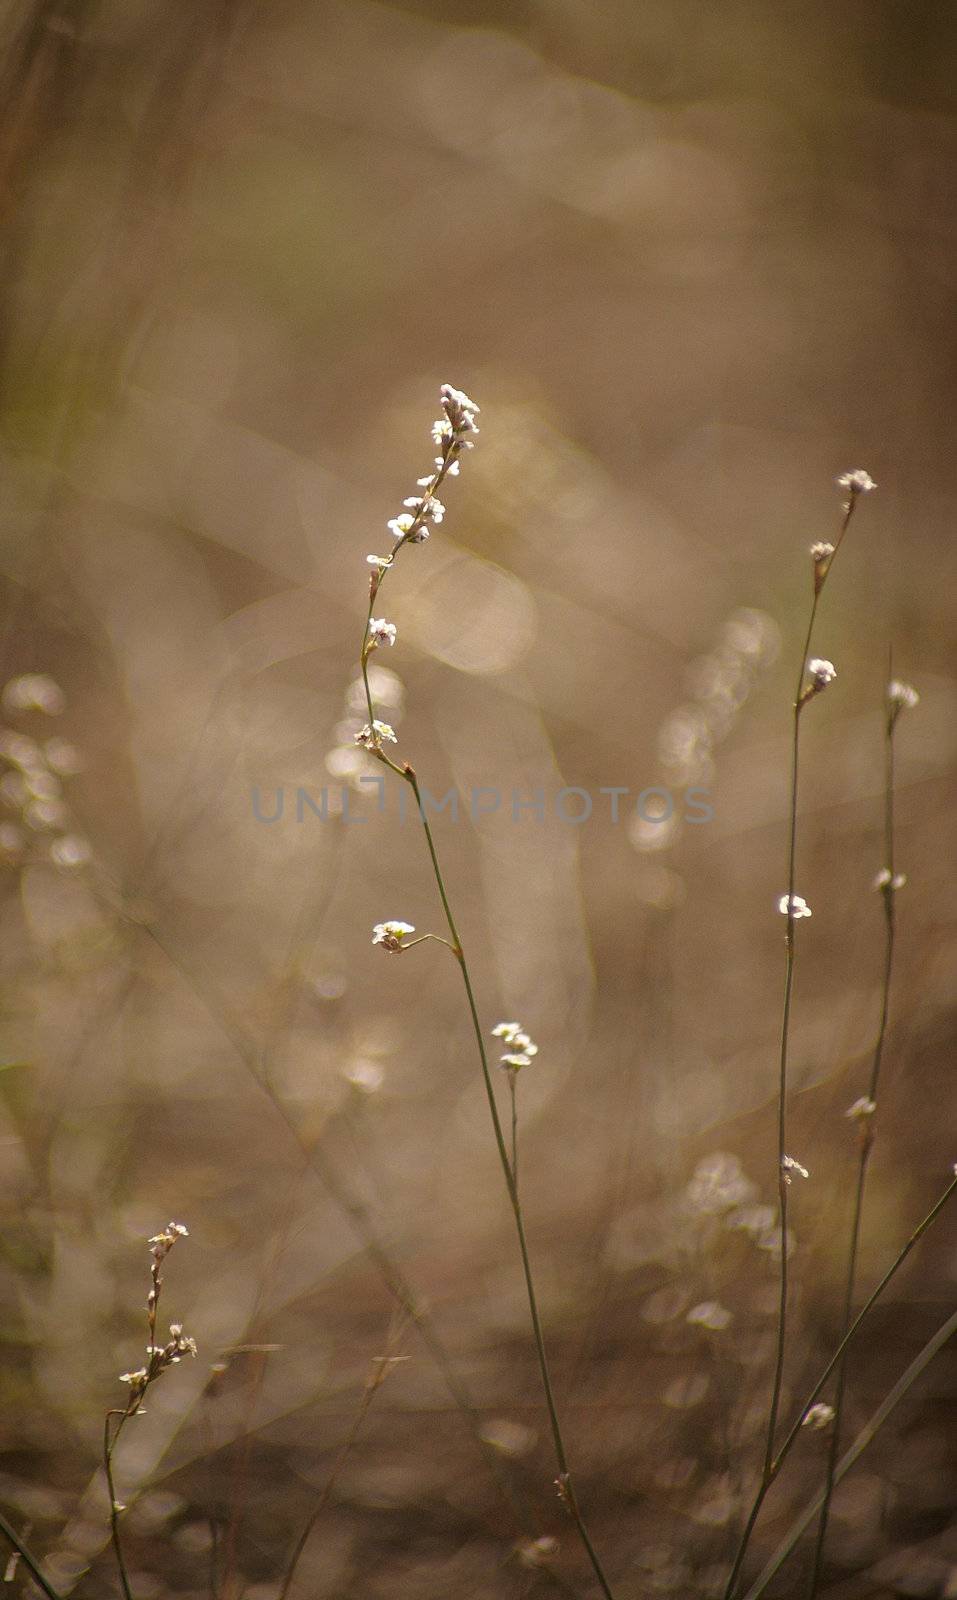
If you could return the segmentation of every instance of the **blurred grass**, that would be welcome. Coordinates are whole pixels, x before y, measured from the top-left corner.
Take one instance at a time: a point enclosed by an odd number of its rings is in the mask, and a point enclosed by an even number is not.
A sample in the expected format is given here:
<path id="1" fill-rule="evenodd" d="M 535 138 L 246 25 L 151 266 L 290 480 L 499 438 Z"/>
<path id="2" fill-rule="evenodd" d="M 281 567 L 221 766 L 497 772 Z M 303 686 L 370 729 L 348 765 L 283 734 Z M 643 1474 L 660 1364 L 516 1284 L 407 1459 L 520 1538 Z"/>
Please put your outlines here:
<path id="1" fill-rule="evenodd" d="M 268 1599 L 354 1412 L 391 1317 L 380 1249 L 428 1301 L 433 1332 L 483 1417 L 527 1424 L 533 1439 L 502 1461 L 518 1513 L 413 1331 L 310 1548 L 301 1587 L 318 1595 L 534 1594 L 553 1580 L 503 1554 L 518 1536 L 561 1535 L 557 1574 L 587 1592 L 552 1494 L 517 1273 L 456 985 L 431 948 L 383 970 L 368 940 L 384 915 L 431 927 L 436 912 L 420 843 L 407 825 L 352 796 L 364 822 L 255 823 L 249 790 L 328 785 L 361 625 L 365 566 L 418 471 L 439 381 L 462 383 L 483 405 L 483 433 L 439 531 L 395 583 L 403 742 L 430 789 L 675 784 L 674 721 L 709 703 L 713 740 L 697 756 L 717 817 L 655 851 L 604 803 L 581 829 L 496 817 L 439 827 L 488 1025 L 517 1013 L 543 1045 L 526 1090 L 523 1175 L 557 1381 L 596 1534 L 627 1594 L 705 1592 L 732 1546 L 732 1501 L 757 1434 L 738 1397 L 763 1391 L 771 1262 L 741 1233 L 689 1224 L 680 1198 L 699 1158 L 736 1154 L 762 1202 L 773 1193 L 772 1068 L 779 999 L 788 678 L 809 581 L 806 545 L 834 532 L 837 472 L 864 464 L 879 482 L 828 593 L 819 644 L 840 672 L 806 750 L 798 888 L 815 908 L 797 979 L 794 1125 L 813 1181 L 798 1200 L 796 1396 L 832 1330 L 836 1224 L 853 1163 L 844 1120 L 875 1025 L 879 968 L 880 692 L 887 642 L 923 700 L 900 739 L 901 963 L 865 1266 L 876 1272 L 948 1171 L 955 937 L 947 861 L 954 846 L 952 335 L 955 133 L 949 89 L 956 31 L 943 7 L 852 4 L 481 8 L 321 5 L 12 5 L 2 17 L 0 402 L 3 676 L 48 671 L 67 693 L 63 715 L 9 718 L 28 737 L 67 736 L 84 760 L 63 791 L 94 862 L 73 875 L 52 870 L 42 830 L 2 869 L 0 1016 L 3 1259 L 4 1396 L 2 1496 L 80 1600 L 109 1589 L 96 1434 L 136 1353 L 144 1237 L 179 1215 L 192 1229 L 169 1291 L 202 1356 L 166 1380 L 119 1466 L 124 1484 L 152 1475 L 173 1498 L 129 1527 L 140 1600 L 168 1592 Z M 942 1358 L 928 1394 L 874 1446 L 867 1511 L 834 1527 L 833 1579 L 916 1545 L 942 1587 L 953 1567 L 952 1365 Z M 875 1336 L 850 1401 L 864 1417 L 919 1345 L 954 1280 L 953 1228 L 927 1243 Z M 762 619 L 768 645 L 724 712 L 704 692 L 743 611 Z M 732 1331 L 708 1335 L 684 1319 L 695 1302 L 735 1296 Z M 927 1436 L 929 1465 L 888 1489 L 899 1449 Z M 793 1492 L 821 1469 L 809 1448 Z"/>

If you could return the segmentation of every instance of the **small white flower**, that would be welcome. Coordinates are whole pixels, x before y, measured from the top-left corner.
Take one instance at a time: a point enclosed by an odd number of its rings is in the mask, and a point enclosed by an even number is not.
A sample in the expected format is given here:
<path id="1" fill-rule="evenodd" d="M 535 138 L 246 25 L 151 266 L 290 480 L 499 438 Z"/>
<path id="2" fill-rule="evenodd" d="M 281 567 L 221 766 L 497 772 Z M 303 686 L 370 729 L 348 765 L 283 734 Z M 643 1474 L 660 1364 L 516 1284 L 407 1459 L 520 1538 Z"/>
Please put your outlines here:
<path id="1" fill-rule="evenodd" d="M 815 688 L 821 690 L 827 687 L 836 677 L 836 669 L 831 661 L 820 658 L 812 658 L 807 665 L 807 671 Z"/>
<path id="2" fill-rule="evenodd" d="M 888 684 L 887 693 L 887 699 L 890 706 L 899 710 L 914 709 L 919 702 L 919 695 L 910 685 L 895 679 Z"/>
<path id="3" fill-rule="evenodd" d="M 387 526 L 396 538 L 404 538 L 414 525 L 415 518 L 410 513 L 403 513 L 387 522 Z"/>
<path id="4" fill-rule="evenodd" d="M 879 891 L 895 891 L 904 887 L 908 881 L 905 874 L 892 874 L 889 869 L 885 867 L 875 877 L 872 887 Z"/>
<path id="5" fill-rule="evenodd" d="M 344 1075 L 348 1082 L 365 1095 L 372 1095 L 381 1088 L 384 1081 L 384 1069 L 376 1062 L 361 1058 L 352 1062 L 345 1070 Z"/>
<path id="6" fill-rule="evenodd" d="M 379 556 L 373 554 L 369 554 L 366 559 L 368 564 L 378 569 L 380 573 L 388 569 L 392 564 L 392 559 Z"/>
<path id="7" fill-rule="evenodd" d="M 86 839 L 78 835 L 65 835 L 52 842 L 50 846 L 50 858 L 57 867 L 68 870 L 77 869 L 87 864 L 92 858 L 91 846 Z"/>
<path id="8" fill-rule="evenodd" d="M 393 729 L 390 725 L 375 719 L 371 727 L 367 722 L 354 736 L 354 743 L 370 750 L 374 750 L 381 741 L 397 742 L 397 738 Z"/>
<path id="9" fill-rule="evenodd" d="M 795 920 L 807 917 L 811 917 L 812 913 L 811 909 L 800 895 L 794 895 L 792 899 L 792 913 Z M 778 909 L 781 914 L 788 915 L 788 896 L 784 895 L 779 898 Z"/>
<path id="10" fill-rule="evenodd" d="M 60 776 L 71 776 L 82 770 L 82 758 L 77 748 L 64 738 L 56 737 L 45 742 L 43 752 L 49 768 Z"/>
<path id="11" fill-rule="evenodd" d="M 814 543 L 810 547 L 810 553 L 815 564 L 820 564 L 829 561 L 835 552 L 835 546 L 829 542 L 819 541 Z"/>
<path id="12" fill-rule="evenodd" d="M 395 625 L 383 619 L 371 618 L 369 624 L 369 638 L 372 646 L 386 645 L 393 646 L 395 642 L 397 630 Z"/>
<path id="13" fill-rule="evenodd" d="M 877 1108 L 876 1101 L 862 1095 L 845 1112 L 846 1117 L 853 1120 L 863 1120 L 873 1116 Z"/>
<path id="14" fill-rule="evenodd" d="M 815 1431 L 820 1431 L 831 1422 L 835 1415 L 834 1408 L 825 1403 L 818 1402 L 809 1408 L 802 1421 L 801 1426 L 810 1428 Z"/>
<path id="15" fill-rule="evenodd" d="M 721 1331 L 727 1328 L 732 1320 L 732 1313 L 716 1301 L 706 1301 L 695 1306 L 686 1314 L 686 1321 L 691 1324 L 701 1326 L 711 1331 Z"/>
<path id="16" fill-rule="evenodd" d="M 464 391 L 459 390 L 448 384 L 442 384 L 440 392 L 442 406 L 451 427 L 456 433 L 469 431 L 478 432 L 474 419 L 480 408 L 469 397 Z"/>
<path id="17" fill-rule="evenodd" d="M 853 496 L 876 489 L 877 485 L 867 472 L 862 469 L 855 469 L 844 474 L 836 480 L 839 487 L 846 489 Z"/>
<path id="18" fill-rule="evenodd" d="M 391 952 L 400 951 L 403 947 L 403 940 L 406 935 L 416 932 L 414 926 L 398 919 L 374 925 L 372 941 L 374 945 L 382 945 L 385 950 Z"/>
<path id="19" fill-rule="evenodd" d="M 503 1040 L 509 1048 L 509 1052 L 500 1057 L 501 1064 L 508 1070 L 516 1071 L 531 1064 L 532 1060 L 538 1053 L 538 1047 L 518 1022 L 501 1022 L 492 1029 L 492 1036 Z"/>
<path id="20" fill-rule="evenodd" d="M 66 704 L 63 692 L 50 676 L 43 674 L 26 674 L 9 680 L 4 687 L 2 697 L 3 704 L 8 710 L 19 711 L 35 710 L 50 715 L 62 714 Z"/>
<path id="21" fill-rule="evenodd" d="M 791 1180 L 791 1174 L 795 1172 L 807 1180 L 810 1176 L 809 1171 L 799 1162 L 794 1158 L 788 1155 L 782 1157 L 781 1164 L 785 1182 L 790 1184 Z"/>
<path id="22" fill-rule="evenodd" d="M 559 1541 L 553 1536 L 545 1535 L 532 1540 L 527 1540 L 519 1544 L 517 1548 L 519 1559 L 524 1566 L 531 1568 L 536 1568 L 540 1567 L 556 1556 L 559 1550 Z"/>

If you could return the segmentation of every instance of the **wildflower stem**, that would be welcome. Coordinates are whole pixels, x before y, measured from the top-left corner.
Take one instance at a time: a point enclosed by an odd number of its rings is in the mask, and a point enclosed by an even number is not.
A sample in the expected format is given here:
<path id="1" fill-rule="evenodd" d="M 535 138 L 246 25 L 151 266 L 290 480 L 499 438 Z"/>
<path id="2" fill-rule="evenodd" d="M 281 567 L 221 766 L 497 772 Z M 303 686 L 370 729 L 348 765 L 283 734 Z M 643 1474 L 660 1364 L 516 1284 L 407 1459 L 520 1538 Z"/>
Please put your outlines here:
<path id="1" fill-rule="evenodd" d="M 375 1357 L 364 1388 L 359 1406 L 348 1431 L 340 1445 L 318 1500 L 303 1529 L 286 1570 L 278 1595 L 278 1600 L 287 1600 L 297 1567 L 311 1535 L 326 1507 L 339 1474 L 358 1437 L 377 1392 L 393 1365 L 395 1358 L 388 1356 Z"/>
<path id="2" fill-rule="evenodd" d="M 408 783 L 414 795 L 429 854 L 435 880 L 450 935 L 450 947 L 461 972 L 478 1051 L 497 1151 L 514 1217 L 537 1356 L 559 1473 L 557 1481 L 560 1495 L 573 1520 L 605 1599 L 613 1600 L 613 1595 L 577 1504 L 553 1391 L 515 1175 L 511 1166 L 500 1114 L 497 1106 L 487 1054 L 468 964 L 452 911 L 431 828 L 422 800 L 416 773 L 410 763 L 400 767 L 385 754 L 377 737 L 374 701 L 367 668 L 369 629 L 373 606 L 387 572 L 391 570 L 399 550 L 406 544 L 415 542 L 427 516 L 424 506 L 425 499 L 435 494 L 457 455 L 456 434 L 454 430 L 442 448 L 442 458 L 423 498 L 423 504 L 401 536 L 387 561 L 375 570 L 370 584 L 370 601 L 364 629 L 360 660 L 369 720 L 369 749 L 391 770 Z"/>
<path id="3" fill-rule="evenodd" d="M 577 1529 L 603 1593 L 610 1600 L 612 1596 L 606 1577 L 579 1510 L 572 1483 L 551 1380 L 528 1249 L 523 1215 L 515 1176 L 510 1165 L 502 1124 L 495 1097 L 488 1059 L 468 965 L 452 912 L 430 825 L 421 800 L 417 777 L 413 769 L 407 765 L 404 774 L 414 793 L 427 844 L 437 886 L 453 943 L 453 950 L 461 971 L 478 1050 L 497 1149 L 515 1222 L 537 1355 L 559 1472 L 559 1491 Z"/>
<path id="4" fill-rule="evenodd" d="M 0 1512 L 0 1532 L 9 1543 L 31 1575 L 33 1579 L 49 1600 L 62 1600 L 60 1595 L 43 1573 L 39 1563 L 5 1517 Z"/>
<path id="5" fill-rule="evenodd" d="M 884 1046 L 887 1032 L 895 945 L 894 815 L 893 810 L 894 773 L 894 734 L 896 719 L 891 709 L 885 720 L 884 747 L 884 869 L 888 876 L 882 895 L 885 930 L 881 1011 L 866 1097 L 872 1106 L 876 1106 Z M 846 1377 L 846 1352 L 838 1364 L 824 1489 L 808 1592 L 809 1600 L 814 1600 L 820 1582 L 826 1537 L 840 1447 Z M 854 1197 L 842 1317 L 842 1332 L 846 1332 L 851 1319 L 854 1298 L 866 1185 L 874 1138 L 874 1113 L 861 1119 L 860 1128 L 861 1139 Z M 892 662 L 889 658 L 888 683 L 893 677 Z"/>
<path id="6" fill-rule="evenodd" d="M 846 503 L 839 533 L 824 569 L 815 573 L 814 588 L 793 701 L 790 773 L 786 913 L 786 964 L 779 1055 L 777 1139 L 777 1176 L 779 1201 L 780 1269 L 774 1372 L 765 1441 L 764 1459 L 759 1488 L 740 1541 L 725 1597 L 730 1597 L 761 1505 L 770 1483 L 785 1366 L 789 1278 L 788 1265 L 788 1215 L 789 1173 L 785 1163 L 787 1152 L 787 1098 L 790 1027 L 795 965 L 795 889 L 801 710 L 809 701 L 804 687 L 806 671 L 821 593 L 854 513 L 858 495 L 852 490 Z"/>
<path id="7" fill-rule="evenodd" d="M 795 959 L 795 903 L 796 847 L 800 741 L 800 716 L 804 704 L 803 693 L 804 676 L 818 607 L 820 589 L 814 595 L 800 664 L 793 709 L 789 816 L 786 948 L 786 965 L 779 1061 L 778 1108 L 778 1173 L 780 1248 L 779 1304 L 774 1375 L 766 1438 L 763 1477 L 767 1477 L 772 1460 L 783 1379 L 786 1337 L 788 1294 L 788 1262 L 787 1233 L 789 1178 L 785 1165 L 787 1150 L 787 1080 L 791 1013 Z"/>
<path id="8" fill-rule="evenodd" d="M 834 1479 L 835 1487 L 854 1465 L 899 1402 L 957 1330 L 957 1312 L 954 1312 L 928 1341 L 883 1401 L 836 1467 Z M 792 1551 L 823 1504 L 823 1490 L 795 1522 L 755 1582 L 745 1595 L 744 1600 L 758 1600 Z"/>
<path id="9" fill-rule="evenodd" d="M 752 1533 L 765 1498 L 801 1432 L 804 1419 L 841 1361 L 864 1321 L 913 1249 L 938 1217 L 957 1189 L 956 1174 L 934 1205 L 913 1231 L 848 1328 L 799 1410 L 792 1426 L 771 1464 L 767 1477 L 762 1479 L 743 1534 L 725 1592 L 724 1600 L 731 1600 Z"/>
<path id="10" fill-rule="evenodd" d="M 517 1072 L 511 1069 L 507 1075 L 509 1084 L 511 1111 L 511 1165 L 514 1184 L 517 1191 L 518 1183 L 517 1137 Z"/>
<path id="11" fill-rule="evenodd" d="M 111 1540 L 115 1553 L 124 1600 L 133 1600 L 131 1589 L 120 1537 L 119 1524 L 120 1507 L 116 1495 L 112 1464 L 114 1450 L 129 1414 L 127 1410 L 113 1409 L 107 1412 L 104 1423 L 104 1441 L 103 1448 L 104 1464 L 110 1503 Z M 111 1430 L 111 1419 L 118 1416 L 120 1420 L 115 1430 Z"/>

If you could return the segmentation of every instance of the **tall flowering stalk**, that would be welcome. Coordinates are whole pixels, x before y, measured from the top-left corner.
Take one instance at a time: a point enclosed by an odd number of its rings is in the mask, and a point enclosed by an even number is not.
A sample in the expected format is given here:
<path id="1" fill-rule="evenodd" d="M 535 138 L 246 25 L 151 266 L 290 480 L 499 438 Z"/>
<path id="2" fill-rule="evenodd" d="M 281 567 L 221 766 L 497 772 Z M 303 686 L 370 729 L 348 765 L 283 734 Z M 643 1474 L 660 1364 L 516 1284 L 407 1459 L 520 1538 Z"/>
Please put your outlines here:
<path id="1" fill-rule="evenodd" d="M 124 1408 L 113 1408 L 107 1412 L 104 1424 L 103 1456 L 110 1501 L 111 1539 L 114 1547 L 124 1600 L 133 1600 L 119 1532 L 119 1518 L 125 1507 L 116 1497 L 112 1457 L 128 1419 L 143 1413 L 143 1401 L 149 1388 L 171 1367 L 179 1363 L 185 1354 L 195 1357 L 197 1350 L 195 1340 L 184 1333 L 181 1324 L 170 1324 L 170 1338 L 162 1346 L 156 1343 L 158 1309 L 163 1281 L 160 1268 L 179 1237 L 188 1237 L 188 1230 L 180 1223 L 170 1222 L 165 1230 L 150 1239 L 151 1253 L 151 1285 L 147 1298 L 148 1343 L 146 1349 L 147 1360 L 145 1366 L 121 1375 L 120 1381 L 127 1385 L 128 1397 Z"/>
<path id="2" fill-rule="evenodd" d="M 779 899 L 779 910 L 787 919 L 785 940 L 786 960 L 779 1057 L 777 1167 L 780 1243 L 779 1298 L 774 1372 L 761 1477 L 759 1487 L 740 1542 L 726 1591 L 726 1600 L 732 1596 L 753 1529 L 771 1482 L 786 1349 L 789 1276 L 788 1267 L 788 1196 L 794 1172 L 807 1177 L 807 1170 L 787 1152 L 787 1100 L 790 1026 L 795 960 L 795 924 L 813 913 L 803 898 L 796 894 L 796 856 L 801 716 L 804 710 L 836 677 L 836 670 L 830 661 L 809 657 L 821 595 L 861 496 L 876 486 L 868 473 L 860 469 L 843 474 L 837 484 L 848 493 L 836 542 L 818 542 L 811 546 L 813 592 L 807 627 L 798 670 L 792 712 L 787 878 L 787 893 Z"/>
<path id="3" fill-rule="evenodd" d="M 354 738 L 413 791 L 449 936 L 428 933 L 410 941 L 414 926 L 398 919 L 376 924 L 372 941 L 394 955 L 430 940 L 446 945 L 459 966 L 478 1052 L 498 1156 L 514 1218 L 536 1350 L 558 1468 L 557 1491 L 573 1520 L 605 1599 L 612 1600 L 612 1593 L 582 1516 L 573 1485 L 550 1376 L 517 1183 L 514 1074 L 531 1060 L 528 1037 L 515 1025 L 512 1039 L 501 1033 L 507 1044 L 518 1046 L 502 1058 L 512 1088 L 512 1158 L 508 1150 L 496 1098 L 469 967 L 449 899 L 430 824 L 422 803 L 417 775 L 410 763 L 396 762 L 384 747 L 397 742 L 392 726 L 377 717 L 368 668 L 370 655 L 377 649 L 394 645 L 397 632 L 393 623 L 373 615 L 385 580 L 404 548 L 424 542 L 444 516 L 444 506 L 437 496 L 446 479 L 459 474 L 462 457 L 473 447 L 478 407 L 466 394 L 445 383 L 440 390 L 442 416 L 433 424 L 432 437 L 437 450 L 432 471 L 417 481 L 418 493 L 405 499 L 403 511 L 387 524 L 395 542 L 388 556 L 370 555 L 369 599 L 360 658 L 369 721 Z"/>
<path id="4" fill-rule="evenodd" d="M 874 1140 L 880 1076 L 888 1024 L 895 945 L 897 892 L 905 886 L 906 878 L 895 871 L 894 811 L 894 735 L 901 712 L 915 708 L 919 697 L 910 686 L 892 678 L 886 688 L 884 713 L 884 863 L 873 885 L 882 897 L 884 916 L 884 960 L 880 1019 L 866 1094 L 849 1107 L 847 1116 L 859 1126 L 859 1151 L 841 1324 L 842 1336 L 850 1325 L 855 1292 L 866 1183 Z M 840 1451 L 846 1372 L 846 1354 L 837 1367 L 833 1408 L 829 1407 L 831 1426 L 824 1493 L 818 1525 L 809 1589 L 811 1600 L 816 1594 L 820 1579 L 830 1508 Z"/>

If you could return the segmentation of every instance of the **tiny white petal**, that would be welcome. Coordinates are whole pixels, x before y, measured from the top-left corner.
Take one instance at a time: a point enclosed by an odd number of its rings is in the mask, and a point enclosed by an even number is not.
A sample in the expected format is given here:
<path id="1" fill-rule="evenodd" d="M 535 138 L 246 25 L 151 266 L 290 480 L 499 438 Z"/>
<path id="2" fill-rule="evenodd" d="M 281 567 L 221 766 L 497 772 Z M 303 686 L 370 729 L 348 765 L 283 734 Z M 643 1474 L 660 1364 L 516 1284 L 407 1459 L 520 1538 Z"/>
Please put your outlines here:
<path id="1" fill-rule="evenodd" d="M 810 917 L 813 913 L 804 899 L 798 895 L 794 895 L 792 906 L 794 919 Z M 788 915 L 788 896 L 784 895 L 779 898 L 778 909 L 781 914 Z"/>

